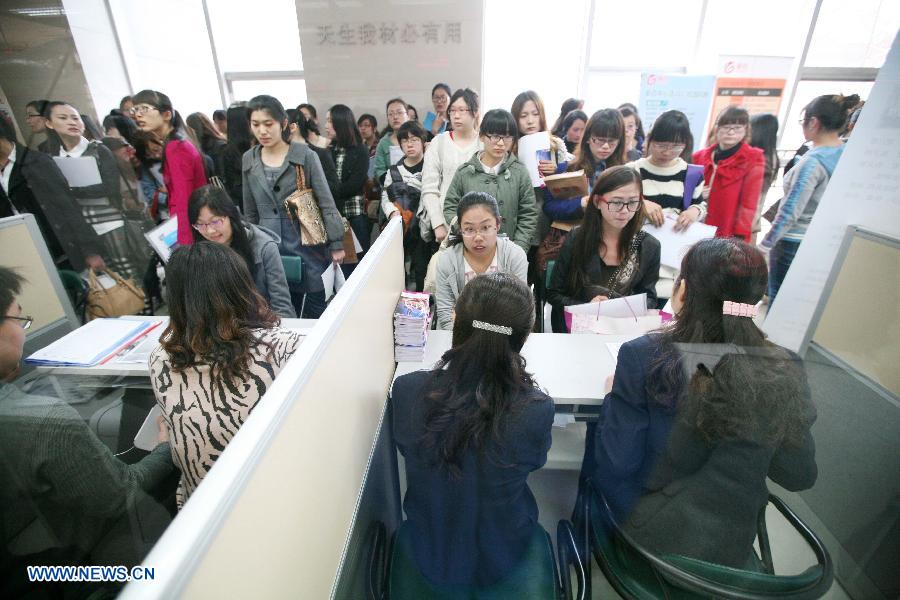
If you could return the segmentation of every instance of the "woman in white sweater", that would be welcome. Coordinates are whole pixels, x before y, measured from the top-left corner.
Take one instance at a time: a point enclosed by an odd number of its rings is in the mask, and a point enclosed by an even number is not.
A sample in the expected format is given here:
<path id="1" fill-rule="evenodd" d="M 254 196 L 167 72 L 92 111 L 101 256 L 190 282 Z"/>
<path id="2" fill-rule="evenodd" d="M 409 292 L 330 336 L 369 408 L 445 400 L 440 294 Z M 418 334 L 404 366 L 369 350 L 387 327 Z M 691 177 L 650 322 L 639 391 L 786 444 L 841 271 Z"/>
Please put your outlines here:
<path id="1" fill-rule="evenodd" d="M 481 274 L 499 272 L 511 273 L 526 283 L 528 266 L 525 251 L 505 236 L 498 236 L 501 223 L 500 211 L 496 199 L 488 193 L 473 191 L 464 195 L 457 206 L 457 218 L 459 225 L 459 234 L 451 236 L 448 248 L 437 257 L 436 292 L 436 312 L 439 329 L 450 330 L 453 326 L 455 304 L 467 283 Z"/>
<path id="2" fill-rule="evenodd" d="M 422 187 L 420 223 L 422 238 L 427 241 L 435 240 L 440 242 L 447 236 L 449 224 L 446 223 L 443 214 L 443 202 L 456 170 L 481 148 L 477 130 L 479 119 L 478 95 L 472 89 L 458 89 L 453 95 L 450 102 L 449 114 L 452 131 L 442 133 L 434 138 L 426 151 L 422 177 Z"/>

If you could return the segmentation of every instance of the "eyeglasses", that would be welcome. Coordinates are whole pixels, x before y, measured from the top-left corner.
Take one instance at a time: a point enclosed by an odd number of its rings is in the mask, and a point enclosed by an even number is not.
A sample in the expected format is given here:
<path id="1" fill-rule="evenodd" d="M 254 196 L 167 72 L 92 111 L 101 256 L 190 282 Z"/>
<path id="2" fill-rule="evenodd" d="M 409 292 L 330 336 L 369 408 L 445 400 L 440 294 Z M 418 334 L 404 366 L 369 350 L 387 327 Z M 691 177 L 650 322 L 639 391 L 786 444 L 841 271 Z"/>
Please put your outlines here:
<path id="1" fill-rule="evenodd" d="M 664 152 L 673 151 L 682 152 L 686 146 L 685 144 L 667 143 L 656 142 L 652 142 L 657 149 Z"/>
<path id="2" fill-rule="evenodd" d="M 129 112 L 132 116 L 137 115 L 141 115 L 145 114 L 150 111 L 155 110 L 160 110 L 155 107 L 148 105 L 138 105 L 130 109 Z"/>
<path id="3" fill-rule="evenodd" d="M 222 226 L 225 221 L 225 218 L 217 218 L 212 220 L 207 223 L 196 223 L 191 226 L 198 231 L 203 232 L 207 230 L 211 227 L 217 230 Z"/>
<path id="4" fill-rule="evenodd" d="M 735 133 L 739 132 L 744 131 L 746 126 L 741 124 L 735 124 L 731 125 L 722 125 L 718 128 L 727 133 Z"/>
<path id="5" fill-rule="evenodd" d="M 615 148 L 618 144 L 619 140 L 615 138 L 602 138 L 591 136 L 590 141 L 591 143 L 596 145 L 601 148 L 607 146 L 611 148 Z"/>
<path id="6" fill-rule="evenodd" d="M 34 118 L 38 118 L 42 116 L 43 115 L 39 114 L 26 113 L 25 118 L 27 119 Z"/>
<path id="7" fill-rule="evenodd" d="M 484 135 L 489 140 L 491 144 L 496 145 L 501 142 L 504 146 L 512 142 L 513 137 L 509 135 Z"/>
<path id="8" fill-rule="evenodd" d="M 455 108 L 448 111 L 450 115 L 462 115 L 470 112 L 470 110 L 466 108 L 465 109 Z"/>
<path id="9" fill-rule="evenodd" d="M 481 234 L 482 237 L 486 237 L 497 233 L 498 229 L 496 225 L 486 225 L 477 229 L 470 227 L 463 228 L 461 231 L 461 235 L 466 238 L 471 238 Z"/>
<path id="10" fill-rule="evenodd" d="M 627 201 L 608 201 L 601 197 L 598 199 L 606 204 L 611 212 L 621 212 L 627 209 L 628 212 L 636 212 L 639 208 L 641 204 L 641 200 L 638 198 L 631 199 Z"/>
<path id="11" fill-rule="evenodd" d="M 27 330 L 32 326 L 34 318 L 30 316 L 21 317 L 5 316 L 0 320 L 5 319 L 17 320 L 22 322 L 22 329 Z"/>
<path id="12" fill-rule="evenodd" d="M 394 110 L 396 111 L 391 111 L 386 114 L 390 117 L 401 117 L 407 115 L 407 111 L 405 110 Z"/>
<path id="13" fill-rule="evenodd" d="M 438 102 L 447 101 L 449 100 L 449 96 L 445 95 L 434 95 L 436 96 L 432 96 L 433 103 L 434 102 Z"/>

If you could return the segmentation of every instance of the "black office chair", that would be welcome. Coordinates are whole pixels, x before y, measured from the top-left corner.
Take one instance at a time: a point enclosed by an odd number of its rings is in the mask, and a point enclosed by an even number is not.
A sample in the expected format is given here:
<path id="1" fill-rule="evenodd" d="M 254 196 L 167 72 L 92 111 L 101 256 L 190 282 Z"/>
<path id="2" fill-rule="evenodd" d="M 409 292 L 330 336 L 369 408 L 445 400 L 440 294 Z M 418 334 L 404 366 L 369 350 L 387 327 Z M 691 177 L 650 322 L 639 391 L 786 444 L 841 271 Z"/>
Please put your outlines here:
<path id="1" fill-rule="evenodd" d="M 777 497 L 770 494 L 768 499 L 810 546 L 816 555 L 817 563 L 798 575 L 775 575 L 765 522 L 765 506 L 760 512 L 757 522 L 757 533 L 764 572 L 750 571 L 732 568 L 689 557 L 676 555 L 656 555 L 633 540 L 618 524 L 602 494 L 588 484 L 585 498 L 580 498 L 575 512 L 586 509 L 587 524 L 578 531 L 589 535 L 586 544 L 612 587 L 625 599 L 670 598 L 717 598 L 741 600 L 809 600 L 820 597 L 832 586 L 833 568 L 830 556 L 821 541 L 809 527 Z"/>
<path id="2" fill-rule="evenodd" d="M 560 520 L 557 531 L 558 564 L 554 556 L 550 536 L 541 526 L 536 527 L 528 548 L 519 566 L 505 578 L 487 588 L 477 590 L 478 597 L 503 599 L 526 598 L 557 600 L 585 600 L 587 596 L 587 582 L 573 532 L 568 522 Z M 450 585 L 437 586 L 428 581 L 420 571 L 413 558 L 411 532 L 408 522 L 401 524 L 388 545 L 386 530 L 382 523 L 376 522 L 371 526 L 368 534 L 367 579 L 367 600 L 444 599 L 470 597 L 475 591 L 470 586 Z M 574 571 L 577 585 L 573 591 L 570 571 Z"/>

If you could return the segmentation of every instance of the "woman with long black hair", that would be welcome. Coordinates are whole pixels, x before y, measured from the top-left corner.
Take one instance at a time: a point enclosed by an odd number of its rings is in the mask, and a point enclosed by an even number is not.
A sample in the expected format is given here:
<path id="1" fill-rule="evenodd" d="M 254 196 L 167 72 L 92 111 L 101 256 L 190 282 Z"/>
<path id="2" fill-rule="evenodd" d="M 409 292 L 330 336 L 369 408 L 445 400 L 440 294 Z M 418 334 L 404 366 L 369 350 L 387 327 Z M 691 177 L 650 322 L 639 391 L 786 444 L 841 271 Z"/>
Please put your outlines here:
<path id="1" fill-rule="evenodd" d="M 325 132 L 332 139 L 331 150 L 339 182 L 333 199 L 341 214 L 346 217 L 364 253 L 370 247 L 371 227 L 365 210 L 363 190 L 368 174 L 368 149 L 363 142 L 352 110 L 344 104 L 338 104 L 331 107 L 326 116 Z"/>
<path id="2" fill-rule="evenodd" d="M 226 113 L 228 135 L 226 143 L 221 152 L 223 175 L 223 182 L 227 191 L 236 205 L 243 211 L 242 155 L 250 149 L 253 139 L 249 124 L 249 120 L 246 105 L 229 107 Z"/>
<path id="3" fill-rule="evenodd" d="M 537 388 L 520 353 L 534 323 L 533 297 L 527 285 L 513 274 L 499 272 L 480 275 L 466 285 L 456 304 L 452 346 L 433 370 L 416 372 L 396 378 L 391 393 L 394 437 L 405 460 L 408 484 L 404 505 L 411 530 L 411 558 L 431 584 L 481 587 L 500 581 L 519 565 L 536 533 L 545 536 L 538 523 L 538 507 L 526 481 L 529 474 L 545 464 L 550 446 L 554 407 L 552 399 Z"/>

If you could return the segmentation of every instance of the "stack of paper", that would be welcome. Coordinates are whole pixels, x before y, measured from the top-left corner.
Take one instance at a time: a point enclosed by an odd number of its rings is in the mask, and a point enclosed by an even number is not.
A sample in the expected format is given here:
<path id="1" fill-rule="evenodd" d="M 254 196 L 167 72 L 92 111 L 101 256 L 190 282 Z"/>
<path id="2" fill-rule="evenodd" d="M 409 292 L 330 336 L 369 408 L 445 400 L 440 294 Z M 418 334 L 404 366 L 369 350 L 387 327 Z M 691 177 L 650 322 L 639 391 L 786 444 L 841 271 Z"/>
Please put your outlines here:
<path id="1" fill-rule="evenodd" d="M 25 361 L 30 364 L 56 366 L 78 366 L 87 367 L 102 363 L 115 355 L 125 347 L 133 343 L 152 329 L 160 325 L 160 321 L 139 320 L 112 318 L 94 320 L 28 357 Z"/>
<path id="2" fill-rule="evenodd" d="M 395 309 L 394 318 L 395 352 L 395 361 L 400 362 L 423 362 L 428 328 L 430 322 L 429 301 L 429 294 L 404 291 Z"/>

